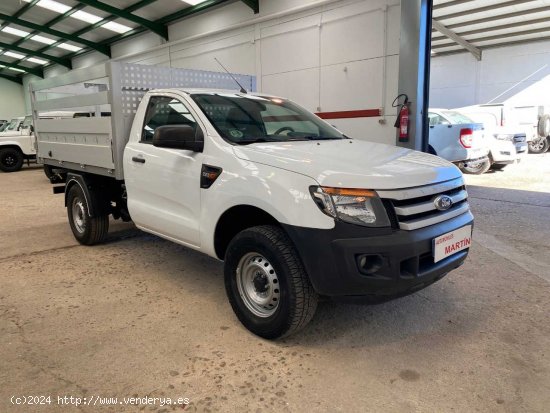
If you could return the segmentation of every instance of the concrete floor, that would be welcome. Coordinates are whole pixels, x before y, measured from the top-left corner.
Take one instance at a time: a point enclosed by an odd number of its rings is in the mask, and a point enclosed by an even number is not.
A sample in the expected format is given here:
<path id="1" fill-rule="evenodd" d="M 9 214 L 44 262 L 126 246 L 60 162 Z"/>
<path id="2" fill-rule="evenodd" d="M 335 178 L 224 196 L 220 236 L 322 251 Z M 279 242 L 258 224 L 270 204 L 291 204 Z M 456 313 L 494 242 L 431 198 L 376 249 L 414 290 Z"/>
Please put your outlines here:
<path id="1" fill-rule="evenodd" d="M 465 265 L 428 289 L 396 301 L 376 306 L 322 303 L 312 323 L 300 334 L 278 342 L 263 341 L 247 332 L 233 315 L 223 289 L 222 264 L 200 254 L 140 232 L 125 224 L 113 225 L 108 244 L 85 248 L 76 244 L 67 224 L 62 195 L 52 195 L 50 186 L 39 168 L 27 168 L 15 174 L 0 174 L 0 412 L 34 412 L 81 411 L 86 412 L 183 411 L 177 406 L 58 406 L 56 396 L 94 397 L 187 397 L 191 401 L 184 411 L 401 412 L 548 412 L 550 404 L 550 193 L 550 153 L 542 156 L 529 155 L 528 161 L 500 172 L 468 178 L 471 204 L 477 219 L 474 247 Z M 52 395 L 51 406 L 13 406 L 9 400 L 11 396 Z"/>

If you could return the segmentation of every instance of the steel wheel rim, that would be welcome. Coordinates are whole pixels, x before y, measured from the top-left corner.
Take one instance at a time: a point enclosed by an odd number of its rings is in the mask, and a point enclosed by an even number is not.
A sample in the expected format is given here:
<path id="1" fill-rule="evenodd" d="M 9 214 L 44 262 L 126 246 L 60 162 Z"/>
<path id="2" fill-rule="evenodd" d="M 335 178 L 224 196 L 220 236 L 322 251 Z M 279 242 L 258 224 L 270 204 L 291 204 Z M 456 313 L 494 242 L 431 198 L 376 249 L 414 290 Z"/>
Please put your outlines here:
<path id="1" fill-rule="evenodd" d="M 72 204 L 72 212 L 73 222 L 76 230 L 80 233 L 84 233 L 86 227 L 85 222 L 85 209 L 82 200 L 75 198 Z"/>
<path id="2" fill-rule="evenodd" d="M 236 276 L 237 286 L 240 296 L 248 310 L 258 317 L 265 318 L 272 316 L 278 310 L 280 299 L 280 287 L 278 277 L 275 270 L 269 261 L 259 253 L 252 252 L 245 254 L 240 260 L 236 272 Z"/>

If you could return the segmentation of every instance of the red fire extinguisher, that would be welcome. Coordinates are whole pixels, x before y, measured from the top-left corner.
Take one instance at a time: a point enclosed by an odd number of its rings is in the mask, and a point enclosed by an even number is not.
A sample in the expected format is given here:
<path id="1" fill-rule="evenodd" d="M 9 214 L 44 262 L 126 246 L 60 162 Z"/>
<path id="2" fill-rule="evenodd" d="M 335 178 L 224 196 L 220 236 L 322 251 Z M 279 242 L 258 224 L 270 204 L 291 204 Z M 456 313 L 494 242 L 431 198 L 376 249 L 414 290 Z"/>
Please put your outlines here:
<path id="1" fill-rule="evenodd" d="M 400 94 L 394 101 L 392 107 L 400 107 L 399 113 L 394 126 L 400 130 L 398 136 L 399 142 L 409 142 L 409 130 L 410 114 L 408 96 L 405 94 Z M 403 103 L 399 105 L 399 101 L 402 97 L 404 98 Z"/>

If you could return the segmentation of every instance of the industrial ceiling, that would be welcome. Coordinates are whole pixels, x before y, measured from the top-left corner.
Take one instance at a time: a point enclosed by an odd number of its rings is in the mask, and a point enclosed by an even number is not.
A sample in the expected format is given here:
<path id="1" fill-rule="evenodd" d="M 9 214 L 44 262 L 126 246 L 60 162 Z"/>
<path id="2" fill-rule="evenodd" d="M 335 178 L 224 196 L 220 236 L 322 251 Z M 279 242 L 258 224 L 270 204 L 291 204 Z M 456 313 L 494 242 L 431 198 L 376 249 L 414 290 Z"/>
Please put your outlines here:
<path id="1" fill-rule="evenodd" d="M 432 55 L 443 55 L 464 52 L 470 52 L 480 61 L 484 49 L 521 44 L 541 40 L 550 40 L 550 0 L 434 0 L 432 46 Z"/>
<path id="2" fill-rule="evenodd" d="M 43 76 L 43 68 L 56 63 L 71 68 L 71 58 L 94 50 L 110 57 L 110 44 L 148 30 L 169 41 L 167 27 L 170 23 L 234 0 L 113 0 L 107 1 L 87 0 L 1 0 L 0 5 L 0 76 L 21 83 L 21 76 L 26 73 Z M 434 0 L 432 44 L 432 55 L 444 55 L 465 52 L 470 52 L 479 60 L 484 49 L 550 39 L 550 0 Z M 259 0 L 240 0 L 249 6 L 256 14 L 259 10 Z"/>
<path id="3" fill-rule="evenodd" d="M 56 63 L 71 69 L 71 58 L 90 51 L 96 51 L 110 57 L 110 45 L 116 42 L 142 32 L 148 31 L 168 40 L 168 24 L 234 0 L 111 0 L 103 2 L 94 0 L 3 0 L 0 3 L 0 77 L 21 83 L 21 76 L 27 73 L 43 77 L 43 68 Z M 259 12 L 258 0 L 240 0 L 249 6 L 255 13 Z"/>

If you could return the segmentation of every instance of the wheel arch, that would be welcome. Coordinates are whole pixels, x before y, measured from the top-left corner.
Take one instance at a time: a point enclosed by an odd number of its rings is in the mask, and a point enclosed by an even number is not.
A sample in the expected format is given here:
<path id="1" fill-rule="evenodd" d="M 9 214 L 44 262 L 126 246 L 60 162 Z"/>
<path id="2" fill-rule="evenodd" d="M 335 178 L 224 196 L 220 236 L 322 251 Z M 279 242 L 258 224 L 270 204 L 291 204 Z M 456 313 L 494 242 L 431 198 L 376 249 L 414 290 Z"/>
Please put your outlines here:
<path id="1" fill-rule="evenodd" d="M 216 224 L 214 234 L 214 248 L 216 256 L 223 261 L 228 246 L 232 239 L 240 232 L 248 228 L 261 225 L 274 225 L 282 228 L 279 221 L 269 213 L 258 207 L 245 204 L 242 204 L 233 206 L 227 210 L 221 215 Z"/>
<path id="2" fill-rule="evenodd" d="M 93 183 L 83 175 L 75 173 L 68 173 L 65 186 L 65 207 L 68 207 L 68 194 L 72 187 L 78 185 L 82 191 L 86 199 L 88 207 L 88 213 L 90 217 L 93 217 L 109 213 L 109 203 L 98 193 L 94 189 Z"/>

